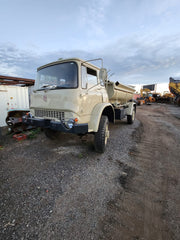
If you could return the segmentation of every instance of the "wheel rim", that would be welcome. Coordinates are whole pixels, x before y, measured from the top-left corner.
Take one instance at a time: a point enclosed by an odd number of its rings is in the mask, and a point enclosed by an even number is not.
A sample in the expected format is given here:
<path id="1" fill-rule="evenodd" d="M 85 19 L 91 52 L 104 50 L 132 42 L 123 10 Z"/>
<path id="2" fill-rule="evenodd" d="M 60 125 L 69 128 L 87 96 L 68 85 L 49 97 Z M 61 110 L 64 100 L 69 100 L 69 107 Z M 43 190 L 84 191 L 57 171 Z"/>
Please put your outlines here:
<path id="1" fill-rule="evenodd" d="M 109 133 L 108 124 L 106 124 L 105 133 L 105 146 L 107 143 L 107 141 L 109 137 Z"/>
<path id="2" fill-rule="evenodd" d="M 135 109 L 133 109 L 132 115 L 132 119 L 134 122 L 135 116 Z"/>

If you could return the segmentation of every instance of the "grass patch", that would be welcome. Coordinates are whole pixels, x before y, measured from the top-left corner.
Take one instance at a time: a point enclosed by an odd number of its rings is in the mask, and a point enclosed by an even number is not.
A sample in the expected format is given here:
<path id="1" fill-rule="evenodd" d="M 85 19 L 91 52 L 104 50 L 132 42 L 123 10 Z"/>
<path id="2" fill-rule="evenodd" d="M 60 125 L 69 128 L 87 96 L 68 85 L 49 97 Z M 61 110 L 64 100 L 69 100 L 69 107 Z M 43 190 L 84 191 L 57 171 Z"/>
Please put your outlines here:
<path id="1" fill-rule="evenodd" d="M 33 139 L 37 137 L 37 136 L 41 131 L 41 129 L 39 128 L 34 129 L 30 130 L 28 135 L 28 139 Z"/>

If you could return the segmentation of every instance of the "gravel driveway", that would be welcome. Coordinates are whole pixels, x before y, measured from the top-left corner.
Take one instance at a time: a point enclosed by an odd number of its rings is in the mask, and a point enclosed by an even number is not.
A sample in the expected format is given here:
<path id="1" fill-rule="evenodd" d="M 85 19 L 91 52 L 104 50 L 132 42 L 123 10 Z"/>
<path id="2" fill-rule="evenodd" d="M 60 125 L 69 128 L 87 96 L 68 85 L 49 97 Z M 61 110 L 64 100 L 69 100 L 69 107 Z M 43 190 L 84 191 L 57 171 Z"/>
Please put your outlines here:
<path id="1" fill-rule="evenodd" d="M 173 239 L 177 240 L 180 233 L 179 228 L 180 221 L 179 216 L 180 209 L 178 204 L 180 199 L 179 182 L 179 174 L 180 170 L 179 161 L 180 127 L 180 110 L 174 106 L 153 104 L 139 107 L 137 111 L 137 119 L 133 125 L 129 125 L 124 121 L 119 121 L 114 125 L 110 125 L 110 137 L 106 152 L 102 154 L 94 153 L 91 136 L 81 139 L 77 136 L 61 134 L 55 142 L 46 138 L 41 131 L 35 138 L 17 142 L 10 136 L 7 136 L 0 152 L 1 166 L 0 178 L 1 184 L 0 188 L 1 212 L 1 239 L 63 239 L 72 240 L 105 239 L 130 239 L 135 240 L 164 239 Z"/>

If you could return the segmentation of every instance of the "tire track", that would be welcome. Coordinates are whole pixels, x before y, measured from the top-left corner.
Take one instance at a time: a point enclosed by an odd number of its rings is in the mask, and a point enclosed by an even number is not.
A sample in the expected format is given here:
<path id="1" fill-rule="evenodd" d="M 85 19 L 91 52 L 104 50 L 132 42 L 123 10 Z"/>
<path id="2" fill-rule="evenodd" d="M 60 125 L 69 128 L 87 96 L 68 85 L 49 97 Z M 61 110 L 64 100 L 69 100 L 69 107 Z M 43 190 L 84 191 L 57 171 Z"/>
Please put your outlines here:
<path id="1" fill-rule="evenodd" d="M 122 159 L 117 161 L 121 173 L 126 172 L 125 177 L 120 177 L 119 181 L 122 188 L 116 195 L 114 199 L 110 200 L 107 205 L 108 214 L 102 220 L 100 224 L 102 231 L 99 239 L 130 240 L 128 239 L 137 240 L 178 240 L 180 232 L 179 227 L 180 223 L 178 215 L 180 211 L 178 202 L 180 198 L 179 183 L 179 163 L 178 158 L 179 150 L 178 141 L 180 134 L 171 133 L 171 129 L 167 128 L 166 121 L 179 130 L 179 124 L 177 119 L 168 112 L 168 106 L 162 106 L 155 105 L 149 106 L 145 105 L 137 109 L 137 118 L 141 123 L 139 127 L 132 136 L 136 142 L 133 147 L 128 153 L 132 161 L 127 162 Z"/>

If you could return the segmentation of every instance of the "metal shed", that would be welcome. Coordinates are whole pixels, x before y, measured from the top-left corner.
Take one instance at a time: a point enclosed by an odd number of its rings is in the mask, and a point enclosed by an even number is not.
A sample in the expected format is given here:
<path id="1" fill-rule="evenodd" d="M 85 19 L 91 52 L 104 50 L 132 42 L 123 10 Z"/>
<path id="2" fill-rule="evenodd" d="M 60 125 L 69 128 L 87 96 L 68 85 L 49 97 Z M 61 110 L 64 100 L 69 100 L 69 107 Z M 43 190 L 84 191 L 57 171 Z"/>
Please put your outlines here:
<path id="1" fill-rule="evenodd" d="M 1 111 L 0 118 L 0 127 L 2 127 L 6 126 L 6 124 L 5 120 L 7 116 L 7 112 L 12 109 L 29 109 L 29 97 L 28 90 L 29 86 L 33 86 L 35 81 L 36 80 L 30 79 L 21 78 L 5 76 L 0 75 L 0 113 Z"/>

